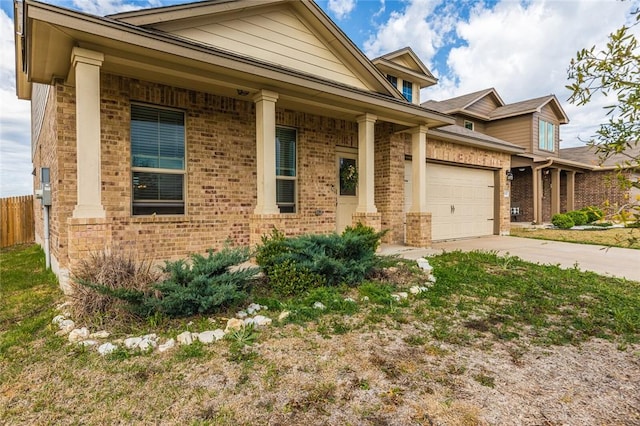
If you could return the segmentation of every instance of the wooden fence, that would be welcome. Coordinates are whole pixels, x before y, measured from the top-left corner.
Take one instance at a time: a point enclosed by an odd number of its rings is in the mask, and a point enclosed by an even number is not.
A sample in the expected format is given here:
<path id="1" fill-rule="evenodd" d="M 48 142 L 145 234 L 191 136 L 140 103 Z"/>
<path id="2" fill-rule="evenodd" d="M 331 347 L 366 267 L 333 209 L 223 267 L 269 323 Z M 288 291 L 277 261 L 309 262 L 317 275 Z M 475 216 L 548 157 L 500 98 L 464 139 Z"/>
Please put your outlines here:
<path id="1" fill-rule="evenodd" d="M 29 196 L 20 196 L 0 199 L 0 248 L 8 247 L 19 244 L 30 243 L 35 241 L 35 229 L 33 203 L 35 198 L 30 194 Z"/>

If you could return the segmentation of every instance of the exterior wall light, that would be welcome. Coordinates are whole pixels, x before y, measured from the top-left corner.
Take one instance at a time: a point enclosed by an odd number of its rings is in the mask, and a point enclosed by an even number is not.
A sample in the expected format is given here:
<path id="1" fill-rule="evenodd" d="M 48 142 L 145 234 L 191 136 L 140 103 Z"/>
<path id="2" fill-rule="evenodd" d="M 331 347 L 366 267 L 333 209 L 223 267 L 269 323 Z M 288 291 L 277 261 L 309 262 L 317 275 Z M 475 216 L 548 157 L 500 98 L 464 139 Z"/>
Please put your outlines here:
<path id="1" fill-rule="evenodd" d="M 506 177 L 507 181 L 513 181 L 514 177 L 513 172 L 512 174 L 511 170 L 507 170 L 506 173 Z"/>

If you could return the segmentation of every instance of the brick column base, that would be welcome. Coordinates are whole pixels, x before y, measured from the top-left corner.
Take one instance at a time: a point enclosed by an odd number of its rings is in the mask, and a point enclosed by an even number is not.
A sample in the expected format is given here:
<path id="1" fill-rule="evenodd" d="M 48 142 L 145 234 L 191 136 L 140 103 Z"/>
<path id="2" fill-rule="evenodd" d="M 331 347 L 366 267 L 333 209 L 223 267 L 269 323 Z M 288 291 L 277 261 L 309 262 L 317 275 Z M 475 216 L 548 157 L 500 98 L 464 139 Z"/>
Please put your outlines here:
<path id="1" fill-rule="evenodd" d="M 406 231 L 405 244 L 409 246 L 418 247 L 430 247 L 432 241 L 431 226 L 432 224 L 431 213 L 422 213 L 408 212 L 406 215 Z"/>
<path id="2" fill-rule="evenodd" d="M 68 254 L 68 263 L 67 267 L 70 275 L 72 278 L 75 269 L 82 260 L 90 258 L 92 254 L 100 253 L 111 248 L 111 228 L 108 224 L 106 219 L 102 218 L 69 218 L 67 222 L 68 228 L 67 236 Z M 70 294 L 72 291 L 71 283 L 60 278 L 60 285 L 65 294 Z"/>
<path id="3" fill-rule="evenodd" d="M 285 221 L 291 219 L 284 215 L 278 214 L 252 214 L 250 217 L 250 237 L 249 241 L 252 248 L 256 247 L 257 245 L 261 244 L 261 239 L 263 235 L 270 235 L 273 229 L 275 228 L 284 233 L 287 234 L 287 225 Z"/>
<path id="4" fill-rule="evenodd" d="M 357 212 L 352 214 L 352 224 L 354 225 L 359 222 L 366 226 L 373 228 L 378 233 L 381 229 L 381 217 L 382 217 L 381 213 L 363 213 Z"/>

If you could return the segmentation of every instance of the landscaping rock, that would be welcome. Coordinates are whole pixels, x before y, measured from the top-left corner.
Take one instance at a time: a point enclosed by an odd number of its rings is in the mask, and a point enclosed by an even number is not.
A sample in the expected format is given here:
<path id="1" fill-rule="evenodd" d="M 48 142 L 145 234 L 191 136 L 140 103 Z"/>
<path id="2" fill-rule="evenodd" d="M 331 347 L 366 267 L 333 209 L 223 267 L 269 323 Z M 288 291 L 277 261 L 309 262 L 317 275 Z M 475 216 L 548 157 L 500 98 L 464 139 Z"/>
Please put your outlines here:
<path id="1" fill-rule="evenodd" d="M 279 314 L 278 319 L 279 321 L 283 321 L 284 320 L 290 316 L 290 312 L 288 311 L 283 311 Z"/>
<path id="2" fill-rule="evenodd" d="M 71 320 L 67 319 L 65 319 L 59 323 L 59 327 L 60 329 L 59 334 L 63 334 L 62 335 L 70 333 L 75 327 L 75 322 Z"/>
<path id="3" fill-rule="evenodd" d="M 59 326 L 65 319 L 66 318 L 62 315 L 56 315 L 52 320 L 52 324 Z"/>
<path id="4" fill-rule="evenodd" d="M 107 331 L 103 330 L 89 334 L 89 338 L 94 339 L 105 339 L 109 337 L 110 335 L 111 334 Z"/>
<path id="5" fill-rule="evenodd" d="M 217 340 L 215 336 L 214 331 L 203 331 L 205 332 L 198 333 L 197 338 L 201 343 L 206 344 L 210 344 Z"/>
<path id="6" fill-rule="evenodd" d="M 126 348 L 129 349 L 134 349 L 138 347 L 142 340 L 142 337 L 129 337 L 131 338 L 126 338 L 123 343 Z"/>
<path id="7" fill-rule="evenodd" d="M 186 345 L 191 345 L 193 342 L 192 332 L 186 331 L 177 336 L 176 339 L 179 344 Z"/>
<path id="8" fill-rule="evenodd" d="M 322 310 L 326 309 L 326 306 L 322 303 L 318 301 L 316 302 L 315 302 L 313 306 L 315 309 L 319 309 Z"/>
<path id="9" fill-rule="evenodd" d="M 103 344 L 98 347 L 98 353 L 103 356 L 113 353 L 117 348 L 117 346 L 113 344 L 108 342 Z"/>
<path id="10" fill-rule="evenodd" d="M 225 334 L 225 332 L 221 329 L 217 329 L 213 331 L 214 337 L 215 335 L 216 340 L 220 340 L 224 338 Z"/>
<path id="11" fill-rule="evenodd" d="M 433 275 L 429 275 L 428 280 L 431 283 L 436 283 L 436 277 Z"/>
<path id="12" fill-rule="evenodd" d="M 68 340 L 73 343 L 85 340 L 89 337 L 89 331 L 85 327 L 78 329 L 74 329 L 69 333 Z"/>
<path id="13" fill-rule="evenodd" d="M 236 313 L 236 317 L 242 319 L 246 318 L 248 316 L 247 312 L 243 311 L 240 311 Z"/>
<path id="14" fill-rule="evenodd" d="M 236 318 L 232 318 L 228 320 L 225 330 L 225 334 L 231 330 L 236 330 L 241 329 L 245 325 L 244 321 Z"/>
<path id="15" fill-rule="evenodd" d="M 141 351 L 145 352 L 151 350 L 157 346 L 156 338 L 155 334 L 151 334 L 153 335 L 148 335 L 143 337 L 139 343 L 137 348 Z"/>
<path id="16" fill-rule="evenodd" d="M 272 323 L 272 319 L 264 316 L 262 315 L 258 315 L 253 318 L 253 322 L 256 326 L 260 326 L 260 327 L 269 325 Z"/>
<path id="17" fill-rule="evenodd" d="M 169 338 L 164 344 L 158 346 L 158 351 L 162 353 L 162 352 L 166 352 L 166 351 L 175 347 L 176 342 L 175 341 L 173 338 Z"/>
<path id="18" fill-rule="evenodd" d="M 94 340 L 84 340 L 76 342 L 80 345 L 86 347 L 92 347 L 98 344 L 98 342 Z"/>
<path id="19" fill-rule="evenodd" d="M 349 297 L 346 297 L 344 300 L 344 301 L 352 303 L 356 303 L 356 302 L 353 298 Z"/>

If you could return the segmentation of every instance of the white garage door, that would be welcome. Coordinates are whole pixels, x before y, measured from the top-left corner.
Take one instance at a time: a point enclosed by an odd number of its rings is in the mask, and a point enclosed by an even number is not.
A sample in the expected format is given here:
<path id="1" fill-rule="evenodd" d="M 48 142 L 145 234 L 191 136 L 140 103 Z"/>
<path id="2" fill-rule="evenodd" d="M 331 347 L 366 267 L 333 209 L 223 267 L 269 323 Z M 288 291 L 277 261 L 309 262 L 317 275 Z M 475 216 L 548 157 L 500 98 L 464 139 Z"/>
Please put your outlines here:
<path id="1" fill-rule="evenodd" d="M 432 240 L 439 240 L 472 237 L 494 234 L 494 172 L 490 170 L 468 168 L 428 163 L 427 168 L 427 210 L 432 213 Z M 411 207 L 411 162 L 407 161 L 405 165 L 405 212 Z"/>

